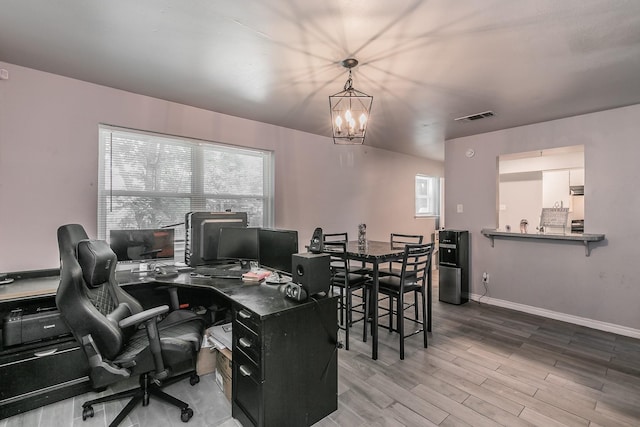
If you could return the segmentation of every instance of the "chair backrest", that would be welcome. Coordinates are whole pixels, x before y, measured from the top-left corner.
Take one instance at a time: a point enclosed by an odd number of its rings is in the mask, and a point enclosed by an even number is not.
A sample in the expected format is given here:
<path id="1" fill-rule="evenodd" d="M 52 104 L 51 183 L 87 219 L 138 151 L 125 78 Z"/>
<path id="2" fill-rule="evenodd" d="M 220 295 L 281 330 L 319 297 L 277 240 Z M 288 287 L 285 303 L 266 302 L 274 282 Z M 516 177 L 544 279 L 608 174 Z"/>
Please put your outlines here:
<path id="1" fill-rule="evenodd" d="M 424 285 L 429 273 L 431 265 L 433 245 L 430 243 L 425 244 L 406 244 L 403 256 L 401 278 L 405 279 L 409 278 L 417 284 L 420 282 Z"/>
<path id="2" fill-rule="evenodd" d="M 399 248 L 403 247 L 408 244 L 422 244 L 423 240 L 423 235 L 414 235 L 395 233 L 391 233 L 390 241 L 391 241 L 392 248 Z"/>
<path id="3" fill-rule="evenodd" d="M 117 323 L 122 319 L 143 310 L 141 305 L 119 287 L 115 279 L 116 256 L 105 241 L 89 240 L 82 226 L 74 224 L 58 228 L 58 241 L 61 261 L 60 282 L 56 295 L 56 304 L 63 318 L 78 341 L 82 343 L 85 337 L 90 336 L 96 344 L 97 349 L 104 358 L 111 359 L 120 352 L 128 337 L 134 330 L 122 330 Z"/>
<path id="4" fill-rule="evenodd" d="M 323 234 L 323 242 L 348 242 L 348 235 L 347 231 L 342 233 L 328 233 Z"/>
<path id="5" fill-rule="evenodd" d="M 324 251 L 330 255 L 330 265 L 332 274 L 334 274 L 346 271 L 348 267 L 348 261 L 346 251 L 346 242 L 342 241 L 328 241 L 324 243 Z"/>

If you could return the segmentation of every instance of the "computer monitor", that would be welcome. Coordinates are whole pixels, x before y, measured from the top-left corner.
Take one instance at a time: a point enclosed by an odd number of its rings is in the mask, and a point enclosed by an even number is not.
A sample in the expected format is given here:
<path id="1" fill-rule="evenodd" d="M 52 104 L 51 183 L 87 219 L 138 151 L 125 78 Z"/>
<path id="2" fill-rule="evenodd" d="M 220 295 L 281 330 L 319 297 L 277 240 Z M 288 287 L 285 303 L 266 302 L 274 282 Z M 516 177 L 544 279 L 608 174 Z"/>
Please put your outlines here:
<path id="1" fill-rule="evenodd" d="M 258 228 L 226 227 L 221 227 L 219 231 L 217 255 L 219 259 L 250 260 L 259 260 L 258 239 Z"/>
<path id="2" fill-rule="evenodd" d="M 115 253 L 119 262 L 159 260 L 160 259 L 174 259 L 174 229 L 168 228 L 166 229 L 158 229 L 110 230 L 110 237 L 109 242 L 112 249 Z"/>
<path id="3" fill-rule="evenodd" d="M 215 263 L 218 259 L 218 240 L 221 227 L 247 227 L 247 212 L 190 212 L 185 215 L 185 263 L 192 267 L 200 265 Z"/>
<path id="4" fill-rule="evenodd" d="M 292 274 L 292 255 L 298 253 L 298 233 L 294 230 L 260 229 L 258 234 L 259 246 L 259 262 L 261 266 L 283 273 Z"/>

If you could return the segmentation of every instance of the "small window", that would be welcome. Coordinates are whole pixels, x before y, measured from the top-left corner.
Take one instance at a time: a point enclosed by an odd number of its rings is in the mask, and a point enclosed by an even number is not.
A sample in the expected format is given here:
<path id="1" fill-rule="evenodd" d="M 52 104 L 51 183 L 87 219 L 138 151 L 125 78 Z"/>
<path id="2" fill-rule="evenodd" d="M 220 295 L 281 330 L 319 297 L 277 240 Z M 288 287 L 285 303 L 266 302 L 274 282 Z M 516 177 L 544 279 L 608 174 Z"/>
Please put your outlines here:
<path id="1" fill-rule="evenodd" d="M 431 176 L 420 175 L 416 175 L 415 182 L 415 217 L 428 217 L 439 216 L 440 194 L 440 178 Z"/>

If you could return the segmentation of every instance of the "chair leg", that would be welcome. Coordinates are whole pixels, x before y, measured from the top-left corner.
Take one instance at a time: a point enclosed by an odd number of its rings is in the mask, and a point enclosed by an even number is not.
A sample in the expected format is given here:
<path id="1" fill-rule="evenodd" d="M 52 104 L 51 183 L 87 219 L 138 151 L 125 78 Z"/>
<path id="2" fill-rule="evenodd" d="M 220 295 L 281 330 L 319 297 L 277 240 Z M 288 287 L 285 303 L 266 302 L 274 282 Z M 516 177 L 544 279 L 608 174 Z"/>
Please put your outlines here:
<path id="1" fill-rule="evenodd" d="M 139 403 L 144 400 L 143 392 L 140 390 L 127 404 L 116 417 L 109 425 L 109 427 L 114 427 L 118 426 L 135 407 Z"/>
<path id="2" fill-rule="evenodd" d="M 424 348 L 427 348 L 428 344 L 428 323 L 426 302 L 424 290 L 421 292 L 422 310 L 422 319 L 423 323 L 422 326 L 423 332 Z"/>
<path id="3" fill-rule="evenodd" d="M 91 400 L 82 404 L 83 409 L 82 418 L 93 417 L 94 413 L 92 405 L 117 400 L 126 397 L 132 397 L 129 401 L 116 417 L 109 425 L 109 427 L 117 427 L 140 402 L 143 406 L 147 406 L 151 395 L 155 396 L 181 409 L 181 420 L 186 423 L 193 415 L 193 411 L 188 404 L 168 394 L 161 390 L 161 386 L 156 385 L 150 378 L 148 374 L 142 374 L 139 378 L 139 382 L 140 386 L 138 388 L 121 392 Z M 180 379 L 191 374 L 185 374 L 177 377 L 176 379 Z M 165 386 L 176 381 L 170 381 L 162 385 Z M 190 384 L 196 384 L 193 380 Z"/>
<path id="4" fill-rule="evenodd" d="M 340 324 L 344 326 L 345 318 L 345 299 L 344 291 L 342 287 L 340 287 L 340 299 L 341 303 L 340 316 Z"/>
<path id="5" fill-rule="evenodd" d="M 404 361 L 404 322 L 404 295 L 401 291 L 397 298 L 397 317 L 398 329 L 400 341 L 400 359 Z"/>
<path id="6" fill-rule="evenodd" d="M 388 319 L 389 317 L 389 323 L 388 328 L 389 332 L 393 332 L 393 298 L 390 294 L 388 297 L 388 302 L 389 314 Z"/>
<path id="7" fill-rule="evenodd" d="M 369 307 L 371 296 L 370 292 L 368 287 L 365 289 L 363 289 L 363 293 L 365 297 L 364 300 L 364 309 L 363 332 L 363 342 L 367 342 L 367 327 L 369 319 Z"/>
<path id="8" fill-rule="evenodd" d="M 345 331 L 345 338 L 346 344 L 345 346 L 346 350 L 349 350 L 349 332 L 351 324 L 352 317 L 351 316 L 351 289 L 347 288 L 346 291 L 346 313 L 345 318 L 346 316 Z"/>

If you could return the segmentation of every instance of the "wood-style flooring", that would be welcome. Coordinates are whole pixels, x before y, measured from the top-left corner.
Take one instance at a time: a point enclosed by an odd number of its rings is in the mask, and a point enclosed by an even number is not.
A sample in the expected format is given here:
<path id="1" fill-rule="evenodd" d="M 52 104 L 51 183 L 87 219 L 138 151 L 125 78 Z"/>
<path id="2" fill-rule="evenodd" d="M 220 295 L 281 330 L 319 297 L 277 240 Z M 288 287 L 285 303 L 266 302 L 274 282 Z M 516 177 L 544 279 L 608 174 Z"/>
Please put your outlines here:
<path id="1" fill-rule="evenodd" d="M 339 351 L 339 409 L 318 423 L 319 427 L 349 426 L 588 426 L 640 426 L 640 340 L 473 302 L 458 306 L 438 302 L 436 288 L 434 294 L 434 324 L 427 349 L 422 348 L 420 335 L 407 339 L 405 361 L 399 361 L 397 334 L 380 329 L 379 360 L 370 359 L 370 342 L 362 344 L 362 324 L 358 323 L 351 329 L 350 350 Z M 167 391 L 189 402 L 196 415 L 187 424 L 181 423 L 178 410 L 154 399 L 147 408 L 137 407 L 121 426 L 240 426 L 231 416 L 231 407 L 215 383 L 213 375 L 205 375 L 194 388 L 186 381 L 167 387 Z M 113 403 L 96 408 L 96 417 L 82 422 L 80 404 L 89 397 L 83 395 L 0 421 L 0 427 L 29 426 L 74 426 L 81 427 L 106 426 L 123 404 Z"/>

